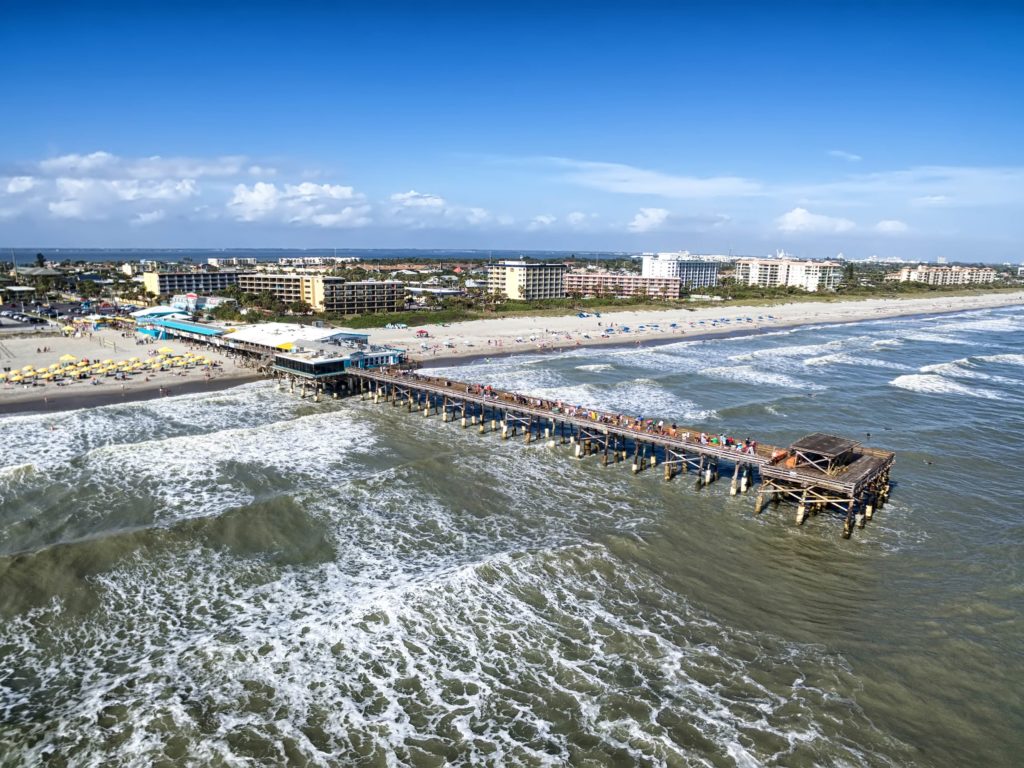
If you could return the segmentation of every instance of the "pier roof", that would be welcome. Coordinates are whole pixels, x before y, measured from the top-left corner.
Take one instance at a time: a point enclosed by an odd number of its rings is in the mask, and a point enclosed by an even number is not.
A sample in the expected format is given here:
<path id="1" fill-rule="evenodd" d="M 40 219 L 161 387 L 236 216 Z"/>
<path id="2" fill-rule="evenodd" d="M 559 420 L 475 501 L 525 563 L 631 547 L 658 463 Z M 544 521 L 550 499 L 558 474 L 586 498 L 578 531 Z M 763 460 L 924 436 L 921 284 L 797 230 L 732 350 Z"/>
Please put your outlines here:
<path id="1" fill-rule="evenodd" d="M 814 454 L 831 459 L 845 454 L 857 447 L 859 443 L 849 439 L 818 432 L 806 436 L 791 445 L 791 450 Z"/>

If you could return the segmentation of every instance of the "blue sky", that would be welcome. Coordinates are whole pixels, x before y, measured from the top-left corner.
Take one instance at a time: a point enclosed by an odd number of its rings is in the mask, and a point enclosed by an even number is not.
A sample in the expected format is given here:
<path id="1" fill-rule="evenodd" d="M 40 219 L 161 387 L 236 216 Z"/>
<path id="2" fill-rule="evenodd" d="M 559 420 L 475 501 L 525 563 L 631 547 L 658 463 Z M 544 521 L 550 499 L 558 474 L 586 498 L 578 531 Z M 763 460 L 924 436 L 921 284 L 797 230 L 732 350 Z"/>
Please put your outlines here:
<path id="1" fill-rule="evenodd" d="M 57 4 L 6 1 L 1 8 L 0 243 L 18 246 L 543 248 L 767 253 L 781 247 L 802 256 L 870 255 L 998 261 L 1024 258 L 1024 5 L 1005 3 L 422 3 Z"/>

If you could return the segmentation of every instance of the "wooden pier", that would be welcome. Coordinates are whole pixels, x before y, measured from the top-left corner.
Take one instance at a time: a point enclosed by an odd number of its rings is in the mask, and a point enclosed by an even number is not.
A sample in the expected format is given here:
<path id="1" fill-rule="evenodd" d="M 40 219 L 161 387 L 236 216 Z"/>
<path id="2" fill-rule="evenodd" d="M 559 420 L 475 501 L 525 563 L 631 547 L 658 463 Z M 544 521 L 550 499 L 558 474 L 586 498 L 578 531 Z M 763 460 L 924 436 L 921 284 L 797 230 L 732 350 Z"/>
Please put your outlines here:
<path id="1" fill-rule="evenodd" d="M 844 518 L 843 538 L 849 538 L 855 526 L 861 529 L 890 496 L 889 475 L 895 456 L 892 452 L 866 447 L 852 440 L 820 433 L 812 434 L 785 448 L 755 442 L 723 444 L 719 436 L 705 435 L 697 429 L 629 417 L 432 376 L 409 370 L 351 369 L 335 377 L 308 382 L 300 376 L 278 373 L 281 381 L 289 380 L 293 392 L 297 383 L 304 398 L 309 390 L 317 400 L 326 392 L 338 395 L 356 395 L 425 415 L 440 414 L 444 422 L 459 422 L 462 428 L 475 427 L 479 433 L 500 432 L 502 440 L 521 435 L 526 443 L 543 440 L 550 446 L 569 444 L 578 459 L 594 456 L 604 465 L 628 461 L 634 474 L 661 465 L 666 482 L 693 470 L 697 490 L 708 485 L 729 472 L 731 495 L 755 492 L 754 513 L 759 515 L 768 503 L 796 502 L 796 525 L 802 525 L 810 513 L 837 512 Z"/>

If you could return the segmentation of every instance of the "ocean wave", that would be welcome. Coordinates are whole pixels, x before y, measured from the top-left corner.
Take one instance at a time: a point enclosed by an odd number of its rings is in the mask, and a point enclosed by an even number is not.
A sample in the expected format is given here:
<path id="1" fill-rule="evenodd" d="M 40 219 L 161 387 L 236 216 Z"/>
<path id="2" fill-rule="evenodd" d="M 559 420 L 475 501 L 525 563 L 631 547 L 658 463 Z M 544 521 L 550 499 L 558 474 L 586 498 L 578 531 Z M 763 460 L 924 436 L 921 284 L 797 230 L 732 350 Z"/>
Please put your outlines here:
<path id="1" fill-rule="evenodd" d="M 0 419 L 0 444 L 5 445 L 1 461 L 5 466 L 30 463 L 41 469 L 57 468 L 97 447 L 136 442 L 176 435 L 191 435 L 217 431 L 245 424 L 257 425 L 287 418 L 299 407 L 301 401 L 278 393 L 270 381 L 245 384 L 215 393 L 198 393 L 48 414 L 16 415 Z"/>
<path id="2" fill-rule="evenodd" d="M 781 373 L 762 370 L 750 365 L 741 365 L 739 366 L 715 366 L 701 369 L 700 373 L 710 377 L 739 382 L 745 384 L 768 385 L 798 390 L 813 391 L 824 391 L 826 387 Z"/>
<path id="3" fill-rule="evenodd" d="M 978 362 L 991 361 L 992 356 L 973 357 L 961 358 L 947 362 L 922 366 L 919 370 L 923 373 L 934 373 L 947 376 L 985 381 L 1013 386 L 1020 385 L 1019 380 L 986 372 L 978 369 Z"/>
<path id="4" fill-rule="evenodd" d="M 640 378 L 616 383 L 609 386 L 589 384 L 540 388 L 533 391 L 537 396 L 551 400 L 560 400 L 566 403 L 591 407 L 608 412 L 641 415 L 645 417 L 661 417 L 681 422 L 690 421 L 705 421 L 716 417 L 716 410 L 703 408 L 694 401 L 676 394 L 656 381 L 649 379 Z"/>
<path id="5" fill-rule="evenodd" d="M 1011 365 L 1024 366 L 1024 354 L 996 354 L 992 355 L 977 356 L 976 360 Z"/>
<path id="6" fill-rule="evenodd" d="M 33 680 L 31 689 L 0 686 L 0 714 L 26 736 L 20 750 L 27 764 L 73 747 L 82 763 L 145 764 L 165 757 L 172 748 L 203 764 L 254 760 L 321 760 L 324 754 L 346 760 L 360 754 L 393 754 L 400 763 L 429 758 L 471 763 L 495 759 L 504 764 L 562 764 L 577 752 L 565 729 L 588 735 L 592 759 L 668 763 L 689 759 L 695 733 L 706 752 L 753 762 L 783 762 L 791 750 L 821 761 L 859 761 L 866 744 L 881 746 L 899 763 L 908 753 L 877 729 L 855 700 L 836 693 L 858 688 L 843 659 L 823 649 L 727 628 L 598 545 L 577 545 L 535 552 L 506 552 L 413 577 L 400 572 L 373 583 L 354 578 L 331 563 L 303 571 L 287 569 L 276 575 L 237 567 L 208 552 L 152 564 L 137 563 L 96 580 L 104 596 L 104 610 L 74 621 L 64 606 L 45 608 L 0 627 L 9 662 Z M 827 714 L 839 705 L 844 713 L 841 723 Z M 52 662 L 43 649 L 54 649 L 60 661 Z"/>
<path id="7" fill-rule="evenodd" d="M 911 366 L 896 362 L 864 357 L 858 357 L 850 353 L 841 352 L 817 357 L 808 358 L 803 361 L 804 365 L 810 366 L 840 364 L 852 365 L 862 367 L 880 368 L 896 370 L 913 370 Z"/>
<path id="8" fill-rule="evenodd" d="M 1004 397 L 996 392 L 979 387 L 970 386 L 953 381 L 941 375 L 933 374 L 908 374 L 896 378 L 890 381 L 888 385 L 910 391 L 929 394 L 951 394 L 968 396 L 978 398 L 1000 400 Z"/>
<path id="9" fill-rule="evenodd" d="M 601 372 L 614 370 L 614 365 L 607 363 L 600 363 L 598 364 L 588 364 L 575 366 L 575 369 L 592 372 Z"/>

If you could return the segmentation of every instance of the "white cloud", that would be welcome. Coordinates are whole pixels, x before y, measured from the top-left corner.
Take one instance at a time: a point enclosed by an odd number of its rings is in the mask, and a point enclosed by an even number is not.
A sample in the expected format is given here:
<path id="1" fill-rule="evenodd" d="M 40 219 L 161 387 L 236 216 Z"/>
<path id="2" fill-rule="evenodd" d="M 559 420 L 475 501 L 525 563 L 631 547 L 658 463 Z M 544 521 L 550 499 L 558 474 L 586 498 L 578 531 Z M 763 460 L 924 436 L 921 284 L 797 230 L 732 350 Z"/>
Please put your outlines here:
<path id="1" fill-rule="evenodd" d="M 348 186 L 325 184 L 317 184 L 309 182 L 304 182 L 297 185 L 284 185 L 284 197 L 307 201 L 324 198 L 335 200 L 353 200 L 360 197 L 355 192 L 353 187 Z"/>
<path id="2" fill-rule="evenodd" d="M 875 230 L 878 232 L 888 234 L 896 234 L 908 231 L 908 226 L 902 221 L 894 219 L 886 219 L 878 222 L 875 226 Z"/>
<path id="3" fill-rule="evenodd" d="M 51 173 L 67 173 L 88 174 L 108 166 L 116 160 L 115 156 L 107 152 L 99 151 L 88 155 L 70 154 L 41 161 L 39 165 L 44 172 Z"/>
<path id="4" fill-rule="evenodd" d="M 951 198 L 945 195 L 931 195 L 925 195 L 911 199 L 911 204 L 918 207 L 939 207 L 944 206 L 952 202 Z"/>
<path id="5" fill-rule="evenodd" d="M 140 158 L 124 158 L 102 150 L 85 155 L 71 154 L 45 159 L 39 163 L 39 169 L 46 175 L 67 175 L 90 178 L 101 178 L 162 179 L 170 177 L 200 178 L 205 177 L 228 177 L 240 175 L 245 165 L 245 158 L 240 156 L 225 156 L 213 158 L 165 157 L 157 155 Z"/>
<path id="6" fill-rule="evenodd" d="M 410 208 L 433 208 L 440 209 L 446 206 L 445 200 L 437 195 L 421 193 L 413 190 L 403 193 L 396 193 L 391 195 L 390 200 L 400 206 Z"/>
<path id="7" fill-rule="evenodd" d="M 68 219 L 81 219 L 86 218 L 84 214 L 84 206 L 80 200 L 62 200 L 48 203 L 48 209 L 53 216 L 57 218 Z"/>
<path id="8" fill-rule="evenodd" d="M 593 221 L 597 219 L 598 215 L 594 213 L 588 213 L 580 211 L 573 211 L 566 215 L 565 219 L 569 226 L 575 229 L 580 229 L 584 228 Z"/>
<path id="9" fill-rule="evenodd" d="M 144 181 L 132 179 L 118 179 L 114 180 L 83 178 L 60 177 L 53 182 L 57 198 L 49 202 L 47 207 L 51 214 L 56 218 L 99 219 L 108 218 L 120 204 L 159 200 L 169 202 L 178 202 L 197 195 L 198 191 L 195 181 L 191 179 L 170 179 L 159 181 Z"/>
<path id="10" fill-rule="evenodd" d="M 479 227 L 491 221 L 493 215 L 487 210 L 480 207 L 467 207 L 449 204 L 447 200 L 439 195 L 410 190 L 406 192 L 392 194 L 389 198 L 391 207 L 388 213 L 395 224 L 414 229 Z"/>
<path id="11" fill-rule="evenodd" d="M 138 226 L 151 224 L 163 220 L 166 216 L 166 212 L 161 209 L 149 211 L 139 213 L 133 218 L 131 223 Z"/>
<path id="12" fill-rule="evenodd" d="M 306 219 L 300 217 L 292 218 L 291 223 L 303 223 L 307 221 L 318 226 L 328 228 L 354 228 L 366 226 L 372 223 L 371 210 L 370 205 L 358 205 L 346 206 L 339 211 L 330 213 L 314 213 Z"/>
<path id="13" fill-rule="evenodd" d="M 842 150 L 834 149 L 827 152 L 830 156 L 845 160 L 849 162 L 859 162 L 863 159 L 860 155 Z"/>
<path id="14" fill-rule="evenodd" d="M 465 209 L 464 216 L 466 223 L 473 225 L 480 225 L 490 220 L 491 214 L 485 209 L 477 207 L 469 207 L 471 208 Z"/>
<path id="15" fill-rule="evenodd" d="M 565 179 L 576 184 L 614 193 L 652 195 L 673 198 L 737 197 L 761 194 L 764 190 L 760 183 L 749 179 L 731 176 L 705 177 L 678 176 L 616 163 L 579 161 L 562 158 L 553 158 L 548 161 L 568 170 Z"/>
<path id="16" fill-rule="evenodd" d="M 248 167 L 247 171 L 250 176 L 257 177 L 272 177 L 276 175 L 277 171 L 275 168 L 253 164 Z"/>
<path id="17" fill-rule="evenodd" d="M 534 217 L 528 224 L 526 228 L 529 231 L 536 231 L 549 228 L 557 221 L 557 217 L 551 215 L 543 214 Z"/>
<path id="18" fill-rule="evenodd" d="M 261 219 L 276 209 L 280 196 L 279 191 L 274 183 L 258 182 L 249 187 L 243 184 L 235 185 L 233 197 L 228 204 L 235 211 L 237 218 L 243 221 L 253 221 Z"/>
<path id="19" fill-rule="evenodd" d="M 352 187 L 308 182 L 295 185 L 286 184 L 280 189 L 275 183 L 257 182 L 251 186 L 236 184 L 228 206 L 239 221 L 280 220 L 293 224 L 332 228 L 366 226 L 372 222 L 370 206 L 362 203 L 337 207 L 338 201 L 356 202 L 363 200 Z"/>
<path id="20" fill-rule="evenodd" d="M 37 184 L 36 180 L 30 176 L 19 176 L 10 178 L 6 185 L 6 190 L 8 194 L 20 194 L 30 190 Z"/>
<path id="21" fill-rule="evenodd" d="M 839 233 L 849 231 L 855 227 L 854 222 L 848 219 L 810 213 L 807 209 L 797 207 L 781 216 L 776 220 L 779 231 L 794 233 L 800 232 L 817 233 Z"/>
<path id="22" fill-rule="evenodd" d="M 641 208 L 628 225 L 629 230 L 636 233 L 642 233 L 651 231 L 664 226 L 672 214 L 667 209 L 659 208 Z"/>

